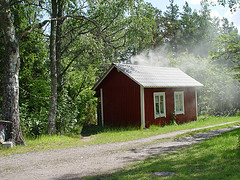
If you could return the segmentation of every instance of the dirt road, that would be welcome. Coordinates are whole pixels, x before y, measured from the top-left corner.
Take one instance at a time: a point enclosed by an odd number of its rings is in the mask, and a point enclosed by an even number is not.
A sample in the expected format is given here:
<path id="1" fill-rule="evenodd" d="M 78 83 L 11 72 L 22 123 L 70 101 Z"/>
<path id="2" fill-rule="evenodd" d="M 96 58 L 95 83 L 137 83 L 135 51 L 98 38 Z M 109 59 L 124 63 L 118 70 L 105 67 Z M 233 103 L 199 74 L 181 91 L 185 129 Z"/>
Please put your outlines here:
<path id="1" fill-rule="evenodd" d="M 141 160 L 151 156 L 160 154 L 167 151 L 199 142 L 200 141 L 213 137 L 240 127 L 240 126 L 233 126 L 234 127 L 209 132 L 190 137 L 186 137 L 179 140 L 163 141 L 164 142 L 156 141 L 161 139 L 174 137 L 174 136 L 200 129 L 208 128 L 208 127 L 178 131 L 145 138 L 126 142 L 114 143 L 86 146 L 74 148 L 60 149 L 49 151 L 45 151 L 13 155 L 6 157 L 0 157 L 0 179 L 3 180 L 40 179 L 80 179 L 81 177 L 109 172 L 123 168 L 131 162 Z M 229 124 L 228 122 L 223 124 Z"/>

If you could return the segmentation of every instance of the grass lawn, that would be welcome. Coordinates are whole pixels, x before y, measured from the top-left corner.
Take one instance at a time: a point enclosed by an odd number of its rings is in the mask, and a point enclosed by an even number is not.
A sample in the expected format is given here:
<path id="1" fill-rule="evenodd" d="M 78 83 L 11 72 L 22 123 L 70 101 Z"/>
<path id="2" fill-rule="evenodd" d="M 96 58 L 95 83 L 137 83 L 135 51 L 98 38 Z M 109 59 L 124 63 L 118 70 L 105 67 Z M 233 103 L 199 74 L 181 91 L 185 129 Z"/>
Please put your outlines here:
<path id="1" fill-rule="evenodd" d="M 176 180 L 189 179 L 213 179 L 240 180 L 240 150 L 237 137 L 240 135 L 240 129 L 238 129 L 219 136 L 202 142 L 198 144 L 192 145 L 190 147 L 180 148 L 171 153 L 167 153 L 141 161 L 130 167 L 124 170 L 115 173 L 102 176 L 94 177 L 96 179 L 140 179 L 172 179 Z M 162 171 L 174 172 L 174 175 L 166 177 L 161 177 L 154 175 L 154 172 L 160 172 Z M 88 177 L 85 179 L 93 179 L 93 177 Z"/>
<path id="2" fill-rule="evenodd" d="M 89 145 L 105 143 L 116 142 L 120 142 L 142 138 L 155 135 L 166 133 L 179 130 L 196 128 L 201 127 L 217 124 L 228 122 L 236 121 L 240 121 L 240 116 L 226 117 L 213 117 L 201 116 L 198 121 L 191 122 L 180 125 L 170 125 L 162 127 L 154 126 L 150 127 L 148 130 L 144 130 L 135 128 L 111 128 L 93 127 L 87 130 L 85 133 L 89 138 L 84 138 L 80 135 L 72 135 L 68 136 L 64 135 L 58 135 L 52 136 L 44 135 L 34 139 L 30 138 L 25 138 L 27 146 L 20 146 L 14 147 L 10 149 L 0 149 L 0 156 L 14 154 L 30 152 L 35 151 L 50 150 L 58 148 L 63 148 L 76 147 L 85 145 Z M 233 124 L 227 126 L 233 126 Z M 221 126 L 216 128 L 222 128 Z M 240 124 L 240 122 L 237 123 Z"/>

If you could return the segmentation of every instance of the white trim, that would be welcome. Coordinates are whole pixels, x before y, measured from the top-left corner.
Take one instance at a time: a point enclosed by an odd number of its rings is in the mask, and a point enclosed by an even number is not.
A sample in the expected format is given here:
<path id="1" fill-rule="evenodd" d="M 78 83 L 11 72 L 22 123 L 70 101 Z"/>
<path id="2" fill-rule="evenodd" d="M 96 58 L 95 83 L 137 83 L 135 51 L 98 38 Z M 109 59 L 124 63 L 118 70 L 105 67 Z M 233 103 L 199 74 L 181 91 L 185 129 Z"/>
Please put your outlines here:
<path id="1" fill-rule="evenodd" d="M 153 95 L 154 109 L 154 117 L 155 119 L 161 117 L 166 117 L 166 103 L 165 96 L 165 92 L 154 92 Z M 164 113 L 161 114 L 161 111 L 159 115 L 156 114 L 156 101 L 155 103 L 156 99 L 155 101 L 155 96 L 160 96 L 158 97 L 163 96 L 164 109 Z M 159 100 L 159 112 L 160 110 L 160 98 Z"/>
<path id="2" fill-rule="evenodd" d="M 178 114 L 184 114 L 185 110 L 184 109 L 184 91 L 175 91 L 174 94 L 174 109 L 175 115 Z M 176 103 L 177 105 L 176 100 L 176 95 L 182 95 L 182 104 L 183 106 L 182 109 L 183 107 L 182 111 L 176 111 Z"/>
<path id="3" fill-rule="evenodd" d="M 195 96 L 196 110 L 196 119 L 198 119 L 198 106 L 197 93 L 197 89 L 195 87 Z"/>
<path id="4" fill-rule="evenodd" d="M 144 128 L 145 128 L 145 109 L 144 94 L 144 87 L 142 86 L 140 86 L 140 99 L 141 113 L 141 127 Z"/>
<path id="5" fill-rule="evenodd" d="M 103 112 L 103 90 L 101 87 L 100 91 L 101 101 L 101 116 L 102 124 L 102 128 L 104 125 L 104 121 L 103 117 L 104 119 Z"/>

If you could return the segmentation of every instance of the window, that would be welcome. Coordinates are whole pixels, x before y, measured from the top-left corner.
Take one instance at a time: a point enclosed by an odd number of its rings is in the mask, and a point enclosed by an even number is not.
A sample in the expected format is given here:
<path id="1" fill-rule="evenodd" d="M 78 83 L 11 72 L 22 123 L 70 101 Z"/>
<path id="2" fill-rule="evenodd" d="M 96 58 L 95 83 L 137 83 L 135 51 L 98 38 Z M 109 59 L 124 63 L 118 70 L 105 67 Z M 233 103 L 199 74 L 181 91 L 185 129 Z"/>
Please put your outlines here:
<path id="1" fill-rule="evenodd" d="M 159 117 L 166 117 L 165 104 L 165 92 L 155 92 L 154 95 L 154 113 L 155 119 Z"/>
<path id="2" fill-rule="evenodd" d="M 174 102 L 175 110 L 175 114 L 184 114 L 184 92 L 180 91 L 182 92 L 174 92 Z"/>

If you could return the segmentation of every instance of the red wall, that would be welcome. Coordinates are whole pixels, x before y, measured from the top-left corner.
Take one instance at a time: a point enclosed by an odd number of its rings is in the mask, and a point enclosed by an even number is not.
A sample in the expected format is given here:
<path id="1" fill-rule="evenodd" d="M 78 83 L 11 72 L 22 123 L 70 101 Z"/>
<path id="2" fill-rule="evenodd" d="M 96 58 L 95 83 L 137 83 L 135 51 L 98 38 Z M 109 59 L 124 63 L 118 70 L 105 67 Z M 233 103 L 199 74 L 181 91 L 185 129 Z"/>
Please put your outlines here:
<path id="1" fill-rule="evenodd" d="M 99 95 L 100 88 L 104 89 L 103 90 L 103 107 L 104 125 L 111 126 L 141 126 L 140 100 L 140 86 L 133 81 L 121 72 L 118 72 L 115 67 L 101 83 L 96 90 L 99 92 L 95 93 Z"/>
<path id="2" fill-rule="evenodd" d="M 162 126 L 170 123 L 170 120 L 173 115 L 174 109 L 174 91 L 184 91 L 184 114 L 182 114 L 176 115 L 176 120 L 178 123 L 182 123 L 192 121 L 197 119 L 196 114 L 195 90 L 195 89 L 196 88 L 190 87 L 192 88 L 146 88 L 144 89 L 145 101 L 145 123 L 147 128 L 151 125 L 160 125 Z M 154 118 L 154 106 L 153 93 L 156 92 L 165 92 L 166 108 L 166 117 Z"/>
<path id="3" fill-rule="evenodd" d="M 128 77 L 121 72 L 118 72 L 115 67 L 112 70 L 96 89 L 96 94 L 99 98 L 100 94 L 100 88 L 104 89 L 103 90 L 103 107 L 104 125 L 111 126 L 141 126 L 140 94 L 140 86 Z M 178 123 L 182 123 L 195 120 L 197 119 L 196 114 L 195 89 L 193 86 L 188 88 L 144 88 L 145 114 L 145 124 L 147 128 L 151 125 L 162 125 L 169 124 L 174 111 L 174 91 L 184 91 L 184 114 L 180 114 L 175 116 Z M 166 117 L 163 117 L 154 119 L 154 110 L 153 93 L 155 92 L 165 92 L 166 108 Z"/>

